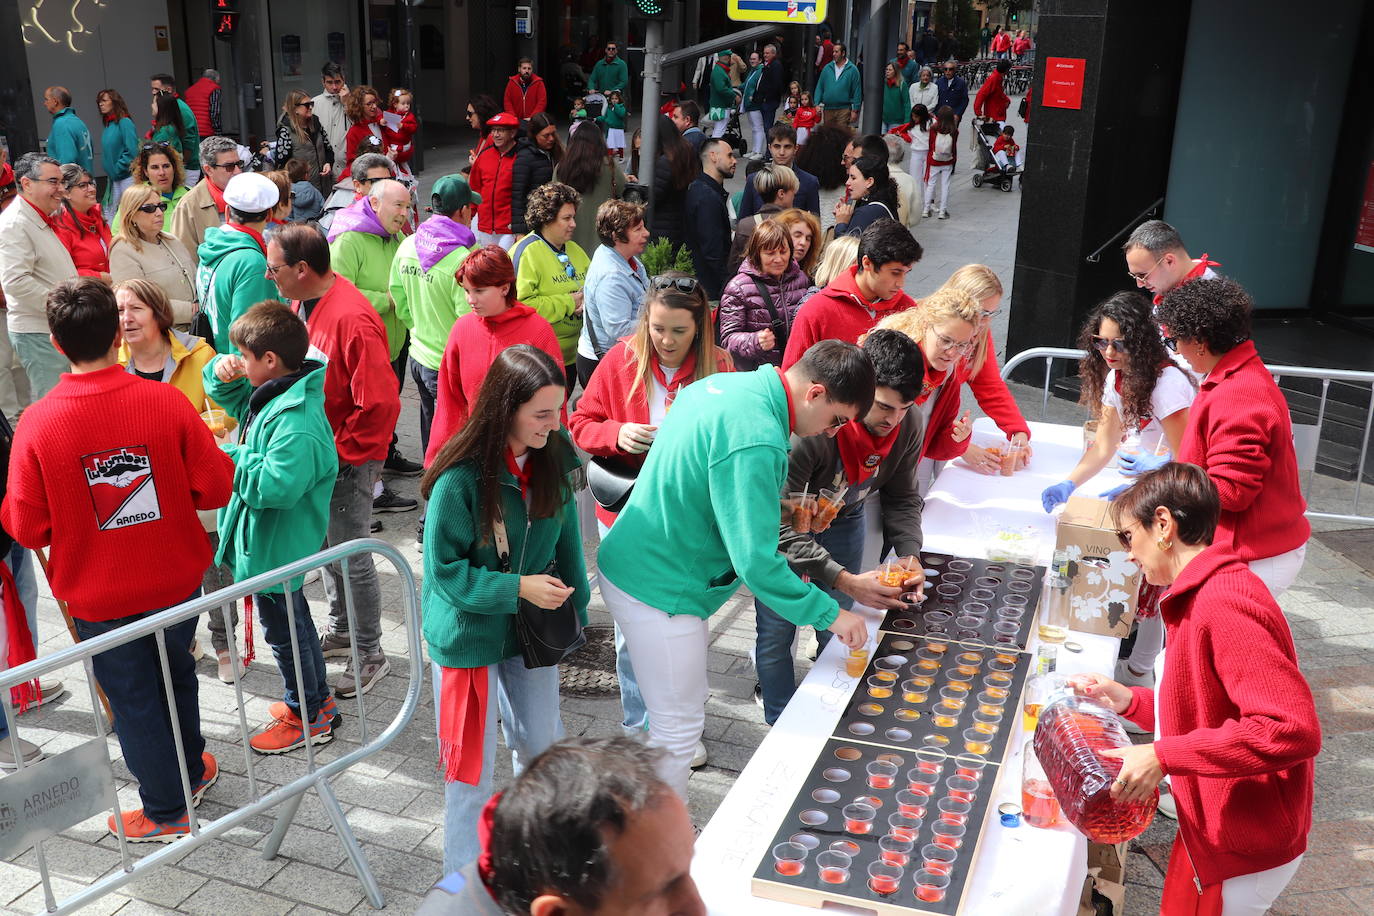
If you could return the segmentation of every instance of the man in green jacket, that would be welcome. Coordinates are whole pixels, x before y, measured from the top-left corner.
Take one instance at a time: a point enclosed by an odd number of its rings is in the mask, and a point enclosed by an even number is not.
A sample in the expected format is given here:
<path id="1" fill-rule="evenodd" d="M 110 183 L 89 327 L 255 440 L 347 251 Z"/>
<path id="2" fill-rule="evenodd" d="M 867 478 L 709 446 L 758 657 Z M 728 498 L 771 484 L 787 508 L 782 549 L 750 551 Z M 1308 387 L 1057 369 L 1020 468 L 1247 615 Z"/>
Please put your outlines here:
<path id="1" fill-rule="evenodd" d="M 225 446 L 235 464 L 233 495 L 218 515 L 219 545 L 215 563 L 229 563 L 237 582 L 304 558 L 319 550 L 325 538 L 338 461 L 332 430 L 324 410 L 324 362 L 307 358 L 309 339 L 305 324 L 287 305 L 274 301 L 255 304 L 232 324 L 228 334 L 242 356 L 218 356 L 202 370 L 206 393 L 241 423 L 239 444 Z M 304 593 L 302 576 L 254 594 L 254 603 L 284 682 L 284 702 L 272 710 L 273 723 L 248 742 L 260 754 L 279 754 L 304 746 L 308 737 L 316 745 L 330 742 L 336 709 L 326 681 L 324 657 Z M 301 681 L 297 682 L 295 645 L 300 645 Z M 294 616 L 294 639 L 287 616 Z"/>
<path id="2" fill-rule="evenodd" d="M 431 200 L 433 215 L 419 226 L 416 233 L 403 240 L 392 262 L 389 289 L 398 318 L 411 332 L 409 369 L 420 396 L 420 432 L 423 455 L 427 451 L 437 398 L 439 368 L 454 321 L 471 310 L 464 292 L 454 274 L 475 246 L 476 238 L 469 226 L 481 197 L 470 188 L 464 175 L 447 175 L 434 182 Z"/>
<path id="3" fill-rule="evenodd" d="M 263 234 L 268 219 L 280 196 L 277 186 L 265 176 L 257 173 L 242 173 L 234 176 L 225 186 L 226 220 L 225 225 L 208 229 L 198 251 L 196 290 L 201 309 L 209 318 L 213 338 L 208 341 L 219 353 L 238 353 L 228 334 L 230 325 L 252 306 L 263 300 L 279 300 L 278 290 L 268 271 Z"/>
<path id="4" fill-rule="evenodd" d="M 716 62 L 711 71 L 708 116 L 714 123 L 712 137 L 717 138 L 723 136 L 728 126 L 730 112 L 738 105 L 738 97 L 730 77 L 731 60 L 733 52 L 727 48 L 718 52 Z"/>
<path id="5" fill-rule="evenodd" d="M 651 743 L 666 750 L 660 774 L 685 799 L 691 759 L 705 727 L 707 620 L 743 584 L 789 622 L 834 631 L 847 646 L 858 647 L 867 641 L 867 625 L 816 586 L 797 578 L 778 551 L 779 495 L 786 479 L 790 436 L 835 435 L 844 424 L 867 414 L 874 392 L 874 371 L 867 354 L 853 344 L 828 339 L 812 346 L 786 373 L 770 365 L 750 373 L 714 374 L 681 390 L 660 429 L 629 500 L 598 552 L 602 595 L 625 638 L 648 711 Z"/>
<path id="6" fill-rule="evenodd" d="M 837 42 L 834 46 L 833 62 L 823 67 L 819 75 L 813 101 L 823 109 L 823 120 L 826 125 L 851 129 L 858 121 L 863 98 L 860 71 L 847 57 L 847 46 Z"/>
<path id="7" fill-rule="evenodd" d="M 46 88 L 44 95 L 44 106 L 53 118 L 52 127 L 47 143 L 47 155 L 54 159 L 60 164 L 74 163 L 80 166 L 89 174 L 93 174 L 93 157 L 91 140 L 88 128 L 71 107 L 72 99 L 68 90 L 60 85 Z"/>
<path id="8" fill-rule="evenodd" d="M 178 93 L 173 75 L 162 73 L 150 77 L 152 95 L 169 94 L 176 98 L 184 129 L 182 136 L 182 147 L 184 151 L 186 177 L 185 182 L 187 187 L 193 187 L 201 179 L 201 167 L 199 155 L 200 132 L 197 120 L 191 109 Z"/>
<path id="9" fill-rule="evenodd" d="M 587 101 L 600 100 L 604 108 L 606 94 L 613 90 L 620 90 L 625 97 L 628 105 L 629 87 L 629 71 L 626 62 L 618 57 L 618 44 L 612 41 L 607 43 L 605 50 L 605 57 L 594 65 L 587 86 Z"/>

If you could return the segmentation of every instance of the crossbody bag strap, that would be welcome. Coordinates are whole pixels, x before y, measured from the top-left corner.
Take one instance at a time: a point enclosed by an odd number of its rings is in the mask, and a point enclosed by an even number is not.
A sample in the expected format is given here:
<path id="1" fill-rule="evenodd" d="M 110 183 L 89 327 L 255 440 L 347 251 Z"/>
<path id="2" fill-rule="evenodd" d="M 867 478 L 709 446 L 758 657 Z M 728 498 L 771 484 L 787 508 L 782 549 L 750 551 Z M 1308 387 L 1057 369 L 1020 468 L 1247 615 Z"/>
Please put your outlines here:
<path id="1" fill-rule="evenodd" d="M 785 332 L 787 329 L 787 323 L 783 318 L 776 306 L 765 284 L 756 276 L 751 274 L 750 278 L 763 299 L 765 305 L 769 311 L 774 322 L 781 322 Z"/>
<path id="2" fill-rule="evenodd" d="M 181 262 L 170 245 L 167 245 L 165 240 L 159 240 L 159 242 L 166 250 L 191 287 L 193 296 L 193 300 L 198 306 L 200 301 L 200 295 L 193 278 L 187 272 L 185 267 Z"/>

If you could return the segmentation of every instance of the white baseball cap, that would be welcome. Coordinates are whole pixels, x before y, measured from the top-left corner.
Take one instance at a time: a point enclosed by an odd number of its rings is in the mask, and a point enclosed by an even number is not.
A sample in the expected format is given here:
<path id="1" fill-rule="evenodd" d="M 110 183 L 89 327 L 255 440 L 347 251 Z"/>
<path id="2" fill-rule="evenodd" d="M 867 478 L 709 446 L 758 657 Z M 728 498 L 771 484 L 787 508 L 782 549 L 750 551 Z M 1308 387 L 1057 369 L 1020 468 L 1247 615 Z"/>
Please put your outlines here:
<path id="1" fill-rule="evenodd" d="M 227 204 L 242 213 L 258 213 L 268 211 L 280 202 L 280 191 L 272 180 L 261 174 L 252 172 L 235 174 L 226 185 L 223 196 Z"/>

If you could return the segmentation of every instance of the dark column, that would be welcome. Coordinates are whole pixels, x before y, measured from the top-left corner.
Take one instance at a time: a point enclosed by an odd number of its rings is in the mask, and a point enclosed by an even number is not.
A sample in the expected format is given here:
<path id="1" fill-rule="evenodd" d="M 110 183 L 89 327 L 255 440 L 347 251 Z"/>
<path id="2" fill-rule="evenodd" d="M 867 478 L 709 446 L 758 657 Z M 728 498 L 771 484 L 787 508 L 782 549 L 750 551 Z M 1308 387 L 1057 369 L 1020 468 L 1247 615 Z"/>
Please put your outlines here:
<path id="1" fill-rule="evenodd" d="M 0 132 L 7 141 L 11 163 L 24 153 L 38 150 L 39 137 L 33 102 L 35 95 L 30 79 L 20 23 L 20 5 L 15 3 L 0 3 Z"/>
<path id="2" fill-rule="evenodd" d="M 862 133 L 880 134 L 881 130 L 883 91 L 883 71 L 887 58 L 887 40 L 889 21 L 888 0 L 868 0 L 867 11 L 867 23 L 864 29 L 864 62 L 862 74 L 863 97 L 865 102 L 862 108 L 860 124 Z M 856 49 L 850 49 L 850 56 L 854 58 Z"/>
<path id="3" fill-rule="evenodd" d="M 1070 346 L 1088 309 L 1114 291 L 1132 288 L 1118 241 L 1103 251 L 1097 264 L 1085 258 L 1123 229 L 1133 228 L 1138 214 L 1165 194 L 1190 6 L 1189 0 L 1161 0 L 1146 4 L 1125 0 L 1040 0 L 1032 115 L 1025 142 L 1027 172 L 1022 198 L 1008 339 L 1008 355 L 1036 346 Z M 1082 109 L 1045 108 L 1042 104 L 1046 62 L 1051 57 L 1086 59 Z"/>

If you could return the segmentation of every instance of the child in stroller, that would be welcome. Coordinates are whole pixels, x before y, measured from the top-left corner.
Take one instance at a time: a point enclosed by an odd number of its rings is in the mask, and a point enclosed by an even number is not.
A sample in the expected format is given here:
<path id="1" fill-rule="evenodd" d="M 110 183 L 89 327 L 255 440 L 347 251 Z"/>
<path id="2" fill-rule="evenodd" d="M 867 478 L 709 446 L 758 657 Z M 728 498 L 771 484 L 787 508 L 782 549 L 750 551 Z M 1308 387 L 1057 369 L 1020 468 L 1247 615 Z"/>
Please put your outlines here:
<path id="1" fill-rule="evenodd" d="M 989 119 L 982 119 L 975 125 L 975 133 L 977 148 L 977 157 L 971 182 L 975 188 L 982 187 L 986 184 L 997 187 L 1006 192 L 1012 191 L 1017 170 L 1010 162 L 1004 150 L 996 145 L 1001 142 L 1002 134 L 996 121 Z M 1000 161 L 997 153 L 1001 153 Z"/>

